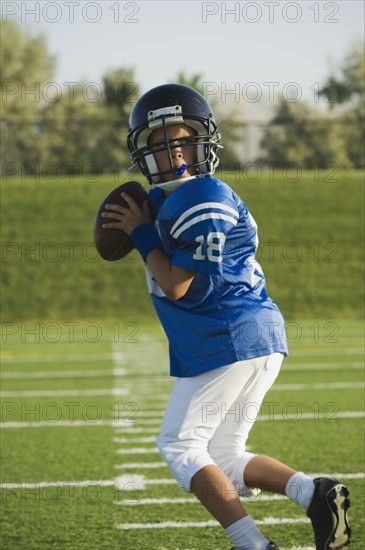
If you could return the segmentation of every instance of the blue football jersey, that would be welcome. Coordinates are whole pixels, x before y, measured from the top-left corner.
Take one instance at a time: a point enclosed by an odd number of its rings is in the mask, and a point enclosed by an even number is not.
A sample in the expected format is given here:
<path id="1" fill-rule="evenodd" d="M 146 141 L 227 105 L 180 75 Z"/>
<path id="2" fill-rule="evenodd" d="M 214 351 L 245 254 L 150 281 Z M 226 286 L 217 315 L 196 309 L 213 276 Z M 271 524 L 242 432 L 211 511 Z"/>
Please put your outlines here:
<path id="1" fill-rule="evenodd" d="M 175 302 L 166 297 L 147 266 L 147 281 L 155 308 L 169 341 L 170 357 L 170 372 L 172 376 L 183 377 L 193 376 L 209 370 L 235 362 L 278 352 L 288 355 L 283 318 L 275 302 L 267 295 L 264 275 L 255 255 L 258 245 L 257 226 L 243 201 L 227 184 L 210 176 L 194 178 L 181 186 L 167 197 L 157 188 L 149 192 L 149 202 L 157 214 L 155 222 L 165 253 L 169 256 L 171 264 L 196 272 L 195 276 L 186 294 Z"/>

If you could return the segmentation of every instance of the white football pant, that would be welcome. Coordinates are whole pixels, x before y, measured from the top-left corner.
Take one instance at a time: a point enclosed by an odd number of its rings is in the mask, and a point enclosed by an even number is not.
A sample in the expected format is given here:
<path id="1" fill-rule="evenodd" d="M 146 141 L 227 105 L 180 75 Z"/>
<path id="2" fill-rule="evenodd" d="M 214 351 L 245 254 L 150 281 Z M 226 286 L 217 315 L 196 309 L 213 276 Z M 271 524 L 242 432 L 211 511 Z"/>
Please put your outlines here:
<path id="1" fill-rule="evenodd" d="M 281 352 L 231 364 L 193 377 L 177 378 L 173 387 L 156 444 L 178 483 L 186 492 L 191 492 L 191 479 L 202 468 L 208 465 L 215 464 L 221 469 L 234 485 L 238 493 L 243 496 L 258 493 L 245 487 L 244 482 L 244 470 L 248 462 L 256 455 L 246 452 L 246 443 L 249 432 L 258 415 L 263 398 L 274 382 L 279 372 L 283 358 Z"/>

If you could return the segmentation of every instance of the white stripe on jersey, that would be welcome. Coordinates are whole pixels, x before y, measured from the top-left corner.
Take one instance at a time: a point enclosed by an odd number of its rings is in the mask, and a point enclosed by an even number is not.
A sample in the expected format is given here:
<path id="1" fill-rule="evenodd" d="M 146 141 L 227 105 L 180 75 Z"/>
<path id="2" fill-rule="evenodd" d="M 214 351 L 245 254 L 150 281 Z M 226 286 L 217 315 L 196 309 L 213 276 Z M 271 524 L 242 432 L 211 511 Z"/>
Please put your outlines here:
<path id="1" fill-rule="evenodd" d="M 211 212 L 210 213 L 202 214 L 195 217 L 190 220 L 183 225 L 176 229 L 174 233 L 171 232 L 171 236 L 174 238 L 178 238 L 183 231 L 195 224 L 207 219 L 220 219 L 225 220 L 231 223 L 235 226 L 238 222 L 238 220 L 230 216 L 223 214 Z"/>
<path id="2" fill-rule="evenodd" d="M 234 216 L 239 217 L 238 212 L 233 208 L 221 203 L 215 202 L 207 202 L 205 203 L 201 203 L 191 208 L 186 211 L 181 215 L 173 226 L 170 231 L 171 235 L 172 235 L 179 225 L 190 215 L 201 210 L 204 210 L 208 208 L 214 208 L 219 210 L 223 210 L 229 212 Z"/>

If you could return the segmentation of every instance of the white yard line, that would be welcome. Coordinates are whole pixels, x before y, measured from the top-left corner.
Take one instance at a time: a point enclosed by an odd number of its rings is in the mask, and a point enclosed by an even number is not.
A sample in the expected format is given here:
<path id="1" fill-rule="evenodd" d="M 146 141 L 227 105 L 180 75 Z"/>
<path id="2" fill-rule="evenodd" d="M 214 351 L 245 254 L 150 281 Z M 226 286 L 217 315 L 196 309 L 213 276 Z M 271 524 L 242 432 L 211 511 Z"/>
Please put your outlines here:
<path id="1" fill-rule="evenodd" d="M 167 464 L 165 462 L 161 461 L 159 462 L 152 462 L 148 463 L 142 462 L 136 462 L 117 464 L 113 467 L 116 469 L 124 470 L 135 469 L 141 469 L 141 470 L 145 469 L 147 470 L 159 468 L 168 468 Z"/>
<path id="2" fill-rule="evenodd" d="M 151 447 L 149 448 L 127 448 L 117 449 L 115 452 L 118 454 L 125 454 L 130 455 L 142 454 L 159 453 L 159 450 L 155 447 Z"/>
<path id="3" fill-rule="evenodd" d="M 148 498 L 144 499 L 128 500 L 129 499 L 115 501 L 114 503 L 118 505 L 127 506 L 155 505 L 174 504 L 200 504 L 200 501 L 195 498 L 184 497 L 180 498 Z M 253 498 L 246 497 L 248 498 L 242 497 L 239 499 L 243 502 L 251 502 L 249 501 L 258 502 L 285 501 L 289 501 L 288 497 L 281 495 L 272 494 L 272 495 L 260 495 Z"/>
<path id="4" fill-rule="evenodd" d="M 290 383 L 286 384 L 274 384 L 270 390 L 270 392 L 277 391 L 304 391 L 309 390 L 313 391 L 317 390 L 346 389 L 363 389 L 365 385 L 364 381 L 342 381 L 344 382 L 326 383 L 302 383 L 294 384 Z M 164 392 L 167 390 L 166 385 L 155 387 L 153 380 L 148 383 L 145 382 L 141 383 L 135 382 L 135 384 L 125 381 L 124 385 L 129 388 L 131 392 L 135 395 L 135 400 L 146 399 L 146 395 L 151 396 L 151 385 L 153 385 L 154 392 L 158 392 L 159 397 L 154 399 L 167 401 L 169 396 L 170 395 Z"/>
<path id="5" fill-rule="evenodd" d="M 134 355 L 121 352 L 118 348 L 116 351 L 107 353 L 92 353 L 88 354 L 80 353 L 68 354 L 70 353 L 27 355 L 17 354 L 3 352 L 0 356 L 1 363 L 23 363 L 46 362 L 56 362 L 79 361 L 91 362 L 116 359 L 112 356 L 115 353 L 119 354 L 118 360 L 128 362 L 128 357 L 134 357 Z M 364 349 L 361 340 L 354 340 L 360 345 L 357 347 L 342 347 L 336 342 L 336 349 L 333 344 L 329 349 L 295 349 L 295 344 L 289 344 L 290 348 L 290 357 L 300 356 L 327 355 L 338 356 L 339 352 L 346 355 L 360 355 L 364 353 Z M 163 339 L 155 349 L 151 349 L 151 342 L 141 338 L 138 338 L 140 344 L 149 344 L 145 350 L 140 349 L 140 357 L 145 356 L 149 359 L 154 358 L 158 362 L 162 357 L 167 365 L 165 343 Z M 345 343 L 346 339 L 341 341 Z"/>
<path id="6" fill-rule="evenodd" d="M 147 437 L 140 437 L 136 438 L 132 437 L 130 438 L 116 437 L 112 439 L 113 443 L 123 444 L 124 443 L 154 443 L 157 437 L 151 436 Z"/>
<path id="7" fill-rule="evenodd" d="M 115 434 L 121 434 L 126 435 L 130 434 L 134 435 L 138 433 L 152 433 L 156 435 L 157 436 L 159 432 L 159 427 L 156 426 L 155 428 L 135 427 L 123 427 L 125 428 L 116 427 L 114 431 Z"/>
<path id="8" fill-rule="evenodd" d="M 124 426 L 124 420 L 117 421 L 111 420 L 102 420 L 96 419 L 95 421 L 75 420 L 58 420 L 54 421 L 24 422 L 13 421 L 5 422 L 0 423 L 0 428 L 32 428 L 55 427 L 73 427 L 106 426 L 110 427 L 115 426 Z M 131 423 L 128 423 L 128 427 L 130 427 Z"/>
<path id="9" fill-rule="evenodd" d="M 130 384 L 126 384 L 124 381 L 122 389 L 118 387 L 107 389 L 63 390 L 43 390 L 21 391 L 4 391 L 0 392 L 0 397 L 11 397 L 15 398 L 20 397 L 46 397 L 77 396 L 87 395 L 88 396 L 101 396 L 99 395 L 108 396 L 128 395 L 131 391 Z M 362 382 L 315 383 L 293 384 L 274 384 L 270 391 L 316 390 L 335 389 L 361 389 L 365 387 L 365 383 L 361 381 Z M 136 382 L 136 389 L 139 390 L 141 386 Z M 151 386 L 149 383 L 148 387 L 151 391 Z M 156 391 L 155 386 L 153 391 Z"/>
<path id="10" fill-rule="evenodd" d="M 340 353 L 344 355 L 363 355 L 364 351 L 364 347 L 346 348 L 339 347 L 335 350 L 332 346 L 332 349 L 310 349 L 296 350 L 291 347 L 290 354 L 291 358 L 298 356 L 329 355 L 337 356 Z"/>
<path id="11" fill-rule="evenodd" d="M 158 417 L 154 418 L 142 419 L 142 414 L 140 419 L 138 412 L 135 413 L 135 415 L 128 417 L 128 412 L 120 412 L 120 419 L 116 413 L 115 417 L 115 421 L 121 421 L 125 420 L 125 425 L 130 427 L 134 425 L 157 425 L 161 424 L 162 420 L 162 415 Z M 116 422 L 115 426 L 117 429 L 118 425 Z M 129 417 L 129 422 L 128 420 Z"/>
<path id="12" fill-rule="evenodd" d="M 113 369 L 95 370 L 64 370 L 32 371 L 28 372 L 20 371 L 1 371 L 0 376 L 1 380 L 12 380 L 25 379 L 27 380 L 47 378 L 71 378 L 80 376 L 90 378 L 104 376 L 123 376 L 134 375 L 133 369 L 127 369 L 119 367 Z M 340 363 L 283 363 L 282 371 L 299 371 L 304 372 L 310 370 L 364 370 L 364 362 L 349 362 Z M 91 355 L 55 356 L 49 361 L 79 361 L 92 362 L 110 359 L 119 365 L 127 363 L 124 357 L 122 361 L 118 353 L 107 354 L 98 356 Z M 16 361 L 16 357 L 7 357 L 0 359 L 3 364 L 9 363 L 36 362 L 42 362 L 41 356 L 36 356 L 32 357 L 26 356 L 20 361 Z M 149 370 L 143 376 L 147 375 L 155 380 L 157 375 L 160 379 L 168 379 L 168 373 L 161 370 Z"/>
<path id="13" fill-rule="evenodd" d="M 164 468 L 162 467 L 168 468 L 167 464 L 163 460 L 158 462 L 146 463 L 142 463 L 134 462 L 114 465 L 116 469 L 143 469 Z M 334 474 L 330 474 L 334 477 L 340 477 L 344 479 L 364 479 L 364 473 L 352 473 L 348 474 L 344 473 L 336 473 Z M 308 474 L 314 477 L 325 477 L 329 475 L 325 473 L 320 473 L 316 474 Z"/>
<path id="14" fill-rule="evenodd" d="M 142 410 L 140 411 L 136 406 L 135 412 L 133 412 L 136 418 L 145 418 L 160 419 L 161 421 L 164 411 L 165 413 L 165 408 L 155 409 L 150 411 Z M 123 411 L 120 412 L 121 416 L 127 414 Z M 135 405 L 139 406 L 138 405 L 137 402 Z M 117 411 L 114 412 L 117 413 Z M 132 416 L 131 419 L 133 418 Z"/>
<path id="15" fill-rule="evenodd" d="M 365 387 L 365 383 L 362 381 L 358 382 L 346 382 L 324 383 L 307 383 L 299 384 L 274 384 L 270 391 L 281 391 L 304 390 L 314 390 L 337 389 L 359 389 Z"/>
<path id="16" fill-rule="evenodd" d="M 94 421 L 76 420 L 72 421 L 63 420 L 31 422 L 12 421 L 0 422 L 0 429 L 9 428 L 31 428 L 54 427 L 73 427 L 96 426 L 109 426 L 117 428 L 114 433 L 154 433 L 158 434 L 158 429 L 143 428 L 142 425 L 149 425 L 160 424 L 161 418 L 143 420 L 141 423 L 136 417 L 133 422 L 127 419 L 113 420 L 101 420 L 97 419 Z M 322 419 L 330 423 L 336 422 L 339 419 L 357 419 L 365 417 L 365 411 L 351 411 L 320 413 L 315 412 L 309 413 L 303 413 L 299 410 L 294 412 L 292 416 L 289 410 L 285 415 L 274 414 L 270 415 L 262 415 L 256 420 L 259 422 L 267 421 L 272 422 L 283 421 L 292 422 L 296 422 L 304 420 L 314 420 L 317 422 Z M 138 423 L 138 427 L 131 426 Z"/>
<path id="17" fill-rule="evenodd" d="M 293 371 L 303 371 L 316 370 L 320 371 L 325 370 L 346 370 L 344 371 L 353 370 L 364 370 L 364 362 L 354 362 L 332 363 L 290 363 L 286 364 L 285 361 L 281 369 L 282 372 Z"/>
<path id="18" fill-rule="evenodd" d="M 65 363 L 71 361 L 89 362 L 93 362 L 109 360 L 113 359 L 112 353 L 105 353 L 95 354 L 89 353 L 91 354 L 64 354 L 50 355 L 46 354 L 42 355 L 7 355 L 5 354 L 0 356 L 1 363 L 28 363 L 51 362 L 61 362 Z"/>
<path id="19" fill-rule="evenodd" d="M 24 482 L 15 482 L 1 483 L 0 486 L 1 489 L 15 490 L 40 489 L 47 487 L 56 487 L 69 486 L 82 487 L 90 485 L 99 486 L 113 486 L 120 491 L 142 490 L 149 485 L 168 485 L 177 484 L 176 480 L 171 478 L 146 479 L 143 475 L 130 475 L 126 474 L 117 477 L 111 480 L 86 480 L 56 481 Z M 355 473 L 312 473 L 307 475 L 313 478 L 321 476 L 329 476 L 341 479 L 365 479 L 365 472 Z M 260 500 L 260 495 L 251 500 Z"/>
<path id="20" fill-rule="evenodd" d="M 311 474 L 307 474 L 313 478 L 318 477 L 325 477 L 329 475 L 332 477 L 344 479 L 365 479 L 365 473 L 361 472 L 357 473 L 340 473 L 334 472 L 336 473 L 331 474 L 320 472 L 319 473 Z"/>
<path id="21" fill-rule="evenodd" d="M 81 377 L 92 378 L 118 376 L 124 376 L 128 378 L 128 375 L 135 375 L 132 369 L 121 368 L 119 367 L 114 369 L 94 370 L 82 370 L 42 371 L 33 371 L 29 372 L 19 371 L 3 371 L 0 375 L 0 379 L 8 380 L 15 379 L 23 379 L 27 380 L 36 379 L 71 378 Z M 325 370 L 364 370 L 364 362 L 354 362 L 352 363 L 305 363 L 295 363 L 283 364 L 282 371 L 305 371 L 316 370 L 320 371 Z M 160 377 L 168 378 L 168 374 L 160 370 L 156 371 L 147 370 L 145 371 L 138 371 L 139 376 L 138 381 L 144 376 L 150 376 L 155 382 L 156 376 Z M 111 355 L 110 359 L 114 359 Z M 122 363 L 125 364 L 125 359 Z M 4 362 L 8 362 L 6 359 Z"/>
<path id="22" fill-rule="evenodd" d="M 17 490 L 21 491 L 35 489 L 42 489 L 50 487 L 70 487 L 101 486 L 105 487 L 117 485 L 117 480 L 83 480 L 81 481 L 64 481 L 38 482 L 32 483 L 28 482 L 14 483 L 1 483 L 0 486 L 1 489 L 13 490 Z"/>
<path id="23" fill-rule="evenodd" d="M 191 528 L 214 527 L 220 526 L 219 522 L 212 520 L 201 522 L 175 522 L 143 523 L 120 524 L 115 527 L 123 530 L 136 529 L 154 529 L 177 528 Z M 269 517 L 262 520 L 255 520 L 256 525 L 282 525 L 289 524 L 310 523 L 310 519 L 305 517 L 293 518 L 279 518 Z"/>
<path id="24" fill-rule="evenodd" d="M 151 469 L 164 467 L 166 468 L 168 467 L 166 463 L 162 461 L 158 462 L 146 463 L 134 463 L 116 464 L 114 467 L 117 469 L 124 469 L 122 470 L 129 469 Z"/>
<path id="25" fill-rule="evenodd" d="M 14 398 L 23 397 L 53 397 L 76 396 L 117 396 L 128 395 L 130 392 L 130 390 L 126 388 L 113 388 L 109 389 L 92 389 L 78 390 L 74 389 L 62 390 L 46 390 L 24 391 L 4 391 L 0 392 L 0 397 L 10 397 Z"/>
<path id="26" fill-rule="evenodd" d="M 3 372 L 0 374 L 0 378 L 5 380 L 18 379 L 24 380 L 41 379 L 66 378 L 92 378 L 109 377 L 119 375 L 124 375 L 128 372 L 124 369 L 119 368 L 110 370 L 107 369 L 103 370 L 73 370 L 51 371 L 21 372 L 22 371 L 12 372 Z"/>
<path id="27" fill-rule="evenodd" d="M 132 484 L 136 490 L 144 490 L 147 486 L 152 485 L 166 485 L 177 484 L 176 479 L 168 478 L 164 478 L 150 479 L 140 474 L 124 474 L 117 477 L 119 488 L 124 487 L 130 490 Z M 319 474 L 315 473 L 313 474 L 307 474 L 313 478 L 325 476 L 329 476 L 334 477 L 338 479 L 365 479 L 365 473 L 350 473 L 346 474 L 340 473 L 329 474 L 321 473 Z"/>

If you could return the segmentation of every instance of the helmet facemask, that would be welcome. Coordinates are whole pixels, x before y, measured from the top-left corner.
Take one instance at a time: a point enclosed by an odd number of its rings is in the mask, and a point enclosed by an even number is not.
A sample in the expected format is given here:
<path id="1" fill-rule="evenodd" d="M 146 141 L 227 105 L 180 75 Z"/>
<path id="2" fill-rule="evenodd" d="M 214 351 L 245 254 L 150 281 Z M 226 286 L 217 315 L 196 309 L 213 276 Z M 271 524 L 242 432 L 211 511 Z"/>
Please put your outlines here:
<path id="1" fill-rule="evenodd" d="M 220 135 L 212 113 L 202 114 L 183 113 L 183 108 L 177 104 L 170 106 L 147 111 L 147 121 L 136 128 L 132 128 L 128 136 L 128 148 L 131 154 L 132 161 L 138 164 L 142 173 L 153 187 L 173 187 L 197 176 L 213 174 L 219 162 L 216 152 L 218 147 L 222 147 L 220 140 Z M 179 175 L 174 166 L 172 154 L 173 149 L 180 146 L 187 147 L 192 146 L 196 147 L 196 162 L 185 166 L 185 169 L 194 169 L 189 171 L 194 174 L 184 178 L 180 177 L 167 181 L 163 180 L 165 175 L 173 173 Z M 175 124 L 183 124 L 194 131 L 194 135 L 178 139 L 169 139 L 167 127 Z M 158 167 L 154 154 L 158 151 L 165 151 L 169 159 L 169 169 L 162 172 Z M 150 144 L 149 139 L 153 131 L 163 127 L 164 139 L 158 143 Z M 209 106 L 202 97 L 205 103 Z"/>

